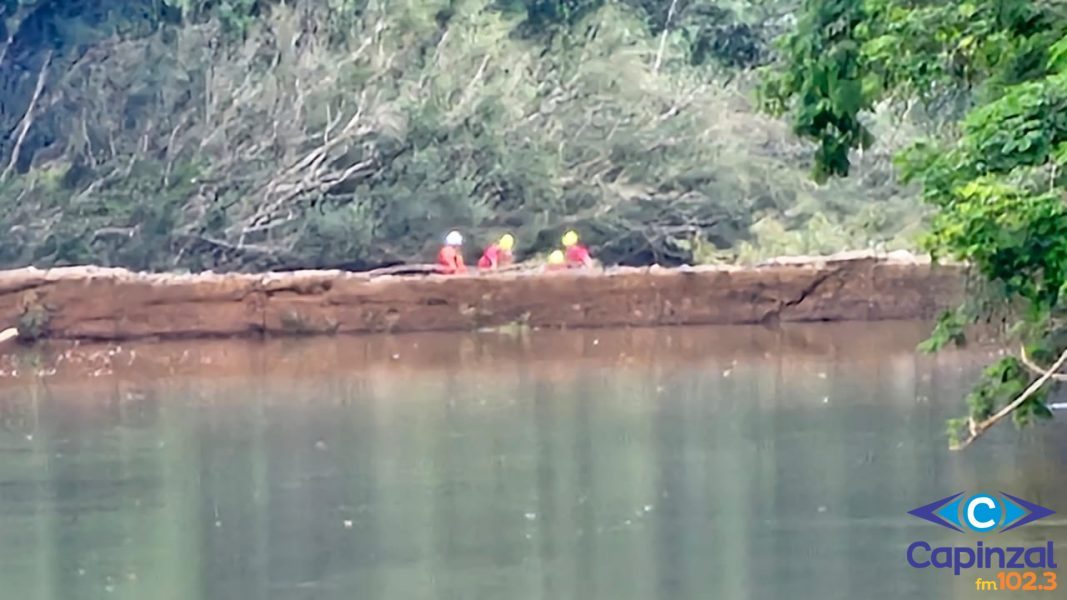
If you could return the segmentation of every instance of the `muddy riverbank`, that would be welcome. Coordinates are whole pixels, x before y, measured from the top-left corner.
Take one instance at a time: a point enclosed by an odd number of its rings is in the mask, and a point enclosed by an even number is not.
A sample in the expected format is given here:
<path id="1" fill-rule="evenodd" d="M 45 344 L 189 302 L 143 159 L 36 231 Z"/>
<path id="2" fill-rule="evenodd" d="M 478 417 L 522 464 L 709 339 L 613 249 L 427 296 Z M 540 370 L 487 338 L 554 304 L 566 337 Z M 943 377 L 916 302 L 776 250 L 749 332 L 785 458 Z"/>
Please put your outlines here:
<path id="1" fill-rule="evenodd" d="M 922 260 L 846 256 L 819 260 L 780 261 L 756 267 L 649 268 L 557 273 L 524 272 L 457 276 L 385 276 L 329 271 L 258 274 L 141 274 L 119 269 L 75 267 L 46 270 L 24 269 L 0 272 L 0 324 L 18 327 L 23 333 L 50 339 L 115 340 L 473 330 L 498 327 L 568 328 L 831 321 L 871 321 L 930 318 L 962 297 L 962 269 L 954 266 L 938 266 Z"/>

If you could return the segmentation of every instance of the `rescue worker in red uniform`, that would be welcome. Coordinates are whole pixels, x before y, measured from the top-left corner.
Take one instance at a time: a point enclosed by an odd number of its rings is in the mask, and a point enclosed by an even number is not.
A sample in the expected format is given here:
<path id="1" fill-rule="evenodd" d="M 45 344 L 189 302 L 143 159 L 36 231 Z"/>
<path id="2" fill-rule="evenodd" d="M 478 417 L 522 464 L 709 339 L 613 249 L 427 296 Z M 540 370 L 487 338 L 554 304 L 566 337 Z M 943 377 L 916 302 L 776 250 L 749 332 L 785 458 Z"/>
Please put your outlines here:
<path id="1" fill-rule="evenodd" d="M 565 257 L 567 266 L 572 268 L 581 267 L 590 267 L 594 265 L 589 250 L 584 246 L 578 243 L 579 241 L 578 234 L 572 230 L 565 233 L 562 239 L 562 242 L 565 248 Z"/>
<path id="2" fill-rule="evenodd" d="M 504 234 L 498 241 L 487 246 L 483 254 L 478 263 L 480 269 L 490 270 L 509 265 L 512 261 L 512 251 L 514 244 L 514 237 L 510 234 Z"/>
<path id="3" fill-rule="evenodd" d="M 437 259 L 437 267 L 440 272 L 446 274 L 459 274 L 468 272 L 463 260 L 461 250 L 463 239 L 462 235 L 457 231 L 451 231 L 446 237 L 444 246 L 440 249 Z"/>

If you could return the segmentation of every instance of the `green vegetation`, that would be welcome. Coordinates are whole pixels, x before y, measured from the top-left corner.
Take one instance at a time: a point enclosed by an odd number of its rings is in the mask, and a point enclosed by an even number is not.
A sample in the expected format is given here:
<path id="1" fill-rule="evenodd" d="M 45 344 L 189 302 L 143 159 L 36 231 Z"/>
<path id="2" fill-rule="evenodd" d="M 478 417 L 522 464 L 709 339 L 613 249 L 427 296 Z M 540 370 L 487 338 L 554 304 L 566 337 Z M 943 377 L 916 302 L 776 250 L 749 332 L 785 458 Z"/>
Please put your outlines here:
<path id="1" fill-rule="evenodd" d="M 428 262 L 446 230 L 461 227 L 475 247 L 507 229 L 517 232 L 520 258 L 549 250 L 564 227 L 578 226 L 604 263 L 643 264 L 745 259 L 770 253 L 817 253 L 875 245 L 910 246 L 923 218 L 916 193 L 896 181 L 888 157 L 916 134 L 883 121 L 882 139 L 896 138 L 858 160 L 855 179 L 815 187 L 806 177 L 808 144 L 753 106 L 754 68 L 773 58 L 772 38 L 787 30 L 798 0 L 395 0 L 77 0 L 0 0 L 0 229 L 9 232 L 0 251 L 0 266 L 94 264 L 152 270 L 252 270 L 315 267 L 369 268 L 402 262 Z"/>
<path id="2" fill-rule="evenodd" d="M 1045 401 L 1063 375 L 1051 377 L 1053 384 L 1024 395 L 1028 383 L 1067 348 L 1067 176 L 1067 3 L 1056 0 L 980 0 L 938 3 L 903 0 L 807 0 L 796 30 L 782 39 L 782 62 L 768 73 L 763 91 L 767 109 L 792 116 L 795 132 L 818 143 L 814 173 L 820 179 L 851 174 L 853 150 L 870 146 L 877 137 L 868 126 L 868 115 L 880 105 L 903 106 L 936 116 L 935 137 L 898 154 L 904 176 L 921 184 L 924 200 L 936 211 L 925 245 L 933 254 L 967 261 L 974 266 L 982 284 L 967 304 L 942 318 L 926 348 L 964 341 L 963 327 L 980 321 L 997 323 L 1023 346 L 1019 356 L 1005 357 L 989 367 L 968 402 L 969 415 L 948 425 L 953 444 L 964 446 L 1009 412 L 1018 426 L 1052 416 Z"/>

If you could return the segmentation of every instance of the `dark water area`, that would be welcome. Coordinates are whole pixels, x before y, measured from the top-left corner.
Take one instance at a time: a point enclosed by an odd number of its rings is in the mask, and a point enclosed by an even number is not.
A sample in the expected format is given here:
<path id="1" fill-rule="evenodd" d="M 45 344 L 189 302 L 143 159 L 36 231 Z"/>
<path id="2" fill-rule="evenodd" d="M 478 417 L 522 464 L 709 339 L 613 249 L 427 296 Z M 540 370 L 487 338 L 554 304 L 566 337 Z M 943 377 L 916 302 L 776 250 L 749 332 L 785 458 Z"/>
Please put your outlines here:
<path id="1" fill-rule="evenodd" d="M 531 332 L 522 336 L 437 334 L 367 338 L 164 345 L 97 351 L 131 357 L 123 370 L 73 369 L 69 352 L 49 354 L 37 370 L 56 375 L 7 377 L 0 391 L 0 585 L 4 598 L 23 600 L 130 599 L 612 599 L 930 599 L 983 597 L 971 575 L 908 567 L 904 552 L 917 539 L 935 544 L 1052 542 L 1067 562 L 1067 519 L 1057 515 L 993 538 L 962 535 L 911 517 L 906 511 L 957 492 L 1002 491 L 1067 512 L 1067 428 L 1060 422 L 1020 433 L 1001 425 L 965 452 L 950 453 L 943 432 L 989 352 L 917 355 L 913 348 L 926 329 L 920 324 L 907 324 L 790 326 L 776 332 L 758 328 L 681 328 L 654 330 Z M 1065 597 L 1058 592 L 997 593 L 995 597 Z"/>

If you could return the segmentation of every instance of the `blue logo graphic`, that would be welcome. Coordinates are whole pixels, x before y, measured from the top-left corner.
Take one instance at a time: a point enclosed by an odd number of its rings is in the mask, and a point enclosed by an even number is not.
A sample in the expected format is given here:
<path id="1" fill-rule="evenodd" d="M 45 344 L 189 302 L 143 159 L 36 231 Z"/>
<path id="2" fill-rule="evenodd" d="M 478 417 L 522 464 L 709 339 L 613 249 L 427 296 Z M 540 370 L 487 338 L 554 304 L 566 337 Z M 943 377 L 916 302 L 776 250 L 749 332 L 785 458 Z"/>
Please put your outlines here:
<path id="1" fill-rule="evenodd" d="M 999 528 L 999 532 L 1004 532 L 1055 514 L 1052 510 L 1002 492 L 998 495 L 981 493 L 967 497 L 961 492 L 910 511 L 909 514 L 941 526 L 962 533 L 966 530 L 979 533 L 987 533 Z"/>

